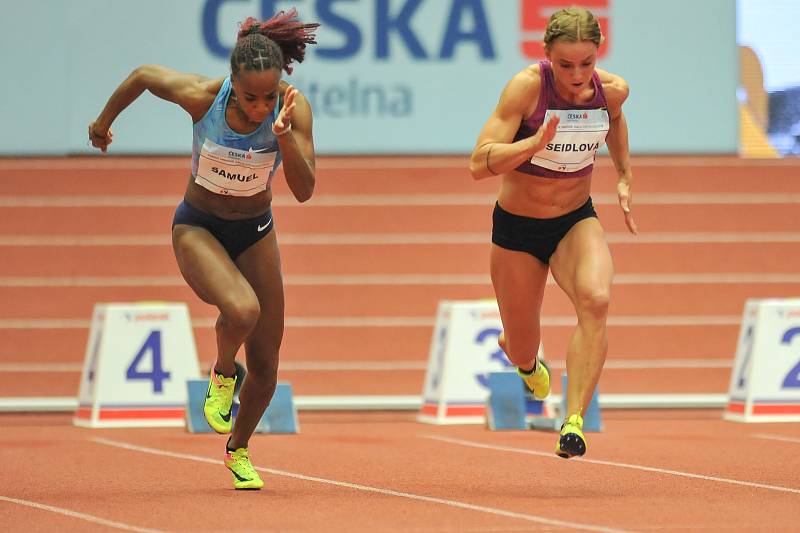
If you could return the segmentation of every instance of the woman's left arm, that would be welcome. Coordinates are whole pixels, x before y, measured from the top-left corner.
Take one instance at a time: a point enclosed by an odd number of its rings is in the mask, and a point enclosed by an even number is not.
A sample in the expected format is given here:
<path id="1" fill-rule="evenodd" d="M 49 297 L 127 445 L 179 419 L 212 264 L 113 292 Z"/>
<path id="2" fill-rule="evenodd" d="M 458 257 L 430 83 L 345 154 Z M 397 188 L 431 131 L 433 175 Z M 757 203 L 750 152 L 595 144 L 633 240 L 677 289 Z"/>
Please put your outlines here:
<path id="1" fill-rule="evenodd" d="M 627 122 L 621 107 L 630 92 L 627 83 L 620 77 L 613 75 L 609 75 L 611 79 L 609 84 L 605 87 L 610 121 L 610 127 L 606 139 L 607 145 L 618 176 L 617 190 L 619 202 L 624 214 L 626 225 L 631 233 L 638 234 L 638 228 L 631 214 L 633 173 L 630 164 Z"/>
<path id="2" fill-rule="evenodd" d="M 315 185 L 315 155 L 312 128 L 313 119 L 310 104 L 303 94 L 289 84 L 285 92 L 283 106 L 274 124 L 273 131 L 277 138 L 283 161 L 285 178 L 289 187 L 296 199 L 300 202 L 304 202 L 311 198 Z"/>

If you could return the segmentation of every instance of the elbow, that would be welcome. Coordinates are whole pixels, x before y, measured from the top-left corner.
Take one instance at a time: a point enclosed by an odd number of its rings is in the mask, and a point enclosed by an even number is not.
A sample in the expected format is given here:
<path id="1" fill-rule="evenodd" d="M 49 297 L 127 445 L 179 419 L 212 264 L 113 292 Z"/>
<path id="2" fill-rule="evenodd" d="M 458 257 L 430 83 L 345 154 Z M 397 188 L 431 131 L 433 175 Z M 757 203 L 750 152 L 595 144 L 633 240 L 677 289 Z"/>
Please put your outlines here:
<path id="1" fill-rule="evenodd" d="M 130 76 L 133 79 L 139 80 L 144 79 L 148 76 L 152 69 L 150 65 L 140 65 L 133 70 Z"/>
<path id="2" fill-rule="evenodd" d="M 478 180 L 486 177 L 489 175 L 487 170 L 484 164 L 476 162 L 473 156 L 470 161 L 469 168 L 470 174 L 474 180 Z"/>
<path id="3" fill-rule="evenodd" d="M 470 165 L 470 174 L 475 181 L 490 177 L 494 175 L 490 172 L 484 167 L 483 168 L 477 167 Z"/>
<path id="4" fill-rule="evenodd" d="M 294 195 L 299 203 L 304 203 L 311 199 L 313 195 L 314 189 L 314 184 L 312 183 L 311 185 L 305 188 L 301 191 L 299 191 Z"/>
<path id="5" fill-rule="evenodd" d="M 128 79 L 133 86 L 142 88 L 143 89 L 147 88 L 150 80 L 154 77 L 154 69 L 152 65 L 141 65 L 132 71 Z"/>
<path id="6" fill-rule="evenodd" d="M 471 161 L 469 166 L 469 170 L 470 174 L 474 180 L 478 180 L 480 178 L 479 174 L 479 170 L 478 170 L 476 165 Z"/>

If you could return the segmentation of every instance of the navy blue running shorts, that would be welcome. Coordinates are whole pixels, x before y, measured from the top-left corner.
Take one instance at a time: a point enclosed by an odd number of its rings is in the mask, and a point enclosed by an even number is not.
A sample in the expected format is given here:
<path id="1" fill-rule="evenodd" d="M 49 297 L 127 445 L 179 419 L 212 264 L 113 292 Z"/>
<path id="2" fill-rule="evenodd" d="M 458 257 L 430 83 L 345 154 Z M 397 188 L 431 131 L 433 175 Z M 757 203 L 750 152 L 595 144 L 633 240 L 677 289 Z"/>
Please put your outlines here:
<path id="1" fill-rule="evenodd" d="M 238 220 L 227 220 L 219 218 L 196 208 L 184 200 L 178 205 L 173 218 L 172 227 L 178 224 L 182 224 L 201 227 L 209 231 L 223 246 L 231 258 L 235 260 L 241 253 L 270 233 L 274 227 L 271 210 L 257 217 Z"/>

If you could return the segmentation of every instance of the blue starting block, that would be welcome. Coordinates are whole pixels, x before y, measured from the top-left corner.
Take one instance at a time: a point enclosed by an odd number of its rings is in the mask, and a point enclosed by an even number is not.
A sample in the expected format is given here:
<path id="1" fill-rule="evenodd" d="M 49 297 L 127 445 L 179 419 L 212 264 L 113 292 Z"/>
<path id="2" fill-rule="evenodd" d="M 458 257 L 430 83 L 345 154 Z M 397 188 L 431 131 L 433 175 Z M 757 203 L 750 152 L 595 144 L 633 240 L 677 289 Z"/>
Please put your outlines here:
<path id="1" fill-rule="evenodd" d="M 270 404 L 261 418 L 255 430 L 256 433 L 299 433 L 299 426 L 296 407 L 294 403 L 291 383 L 278 383 Z M 210 433 L 214 432 L 205 419 L 203 407 L 208 385 L 208 379 L 189 379 L 187 383 L 186 427 L 190 433 Z M 235 397 L 231 416 L 236 417 L 239 408 L 238 397 Z"/>
<path id="2" fill-rule="evenodd" d="M 513 370 L 504 372 L 491 372 L 488 376 L 489 396 L 487 400 L 487 426 L 493 430 L 513 430 L 528 429 L 529 425 L 527 421 L 530 416 L 535 421 L 545 413 L 544 402 L 533 398 L 528 392 L 521 378 Z"/>
<path id="3" fill-rule="evenodd" d="M 489 395 L 487 402 L 487 425 L 492 430 L 513 430 L 532 429 L 550 431 L 559 431 L 566 412 L 566 400 L 567 380 L 566 373 L 562 373 L 562 396 L 560 410 L 561 418 L 546 416 L 544 402 L 534 399 L 527 390 L 522 380 L 514 371 L 491 372 L 488 377 Z M 597 388 L 593 394 L 589 407 L 583 415 L 584 421 L 583 431 L 588 432 L 602 432 L 602 423 Z"/>

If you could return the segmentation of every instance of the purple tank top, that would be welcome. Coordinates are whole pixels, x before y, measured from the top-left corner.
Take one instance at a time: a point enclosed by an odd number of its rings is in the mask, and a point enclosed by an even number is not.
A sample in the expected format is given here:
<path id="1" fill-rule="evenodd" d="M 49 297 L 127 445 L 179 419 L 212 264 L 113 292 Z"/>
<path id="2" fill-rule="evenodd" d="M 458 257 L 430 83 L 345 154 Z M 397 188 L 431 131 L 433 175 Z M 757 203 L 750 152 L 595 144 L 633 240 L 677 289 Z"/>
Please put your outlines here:
<path id="1" fill-rule="evenodd" d="M 602 84 L 596 71 L 592 75 L 592 82 L 594 89 L 594 97 L 590 102 L 583 104 L 576 104 L 568 102 L 558 95 L 550 61 L 539 61 L 541 77 L 541 89 L 538 104 L 533 114 L 522 122 L 519 129 L 514 138 L 514 142 L 534 135 L 543 124 L 545 116 L 547 110 L 577 110 L 606 109 L 607 103 Z M 560 178 L 581 177 L 591 174 L 593 167 L 593 163 L 574 172 L 563 172 L 542 167 L 526 161 L 515 169 L 519 172 L 550 178 Z"/>

